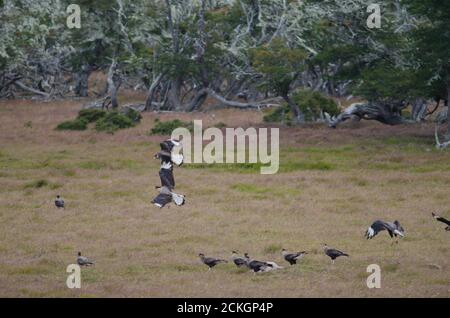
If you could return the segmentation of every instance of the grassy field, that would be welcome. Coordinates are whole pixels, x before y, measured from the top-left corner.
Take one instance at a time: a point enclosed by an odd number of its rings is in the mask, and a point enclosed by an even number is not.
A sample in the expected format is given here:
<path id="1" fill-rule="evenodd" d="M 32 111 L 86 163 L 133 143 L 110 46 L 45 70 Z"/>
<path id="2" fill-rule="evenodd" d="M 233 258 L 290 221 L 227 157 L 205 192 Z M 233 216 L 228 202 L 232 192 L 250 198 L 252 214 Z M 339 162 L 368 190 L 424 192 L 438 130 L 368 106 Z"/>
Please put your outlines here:
<path id="1" fill-rule="evenodd" d="M 150 204 L 158 178 L 159 163 L 152 158 L 162 137 L 148 135 L 156 117 L 164 120 L 176 118 L 174 114 L 144 114 L 143 122 L 134 128 L 112 134 L 98 133 L 91 129 L 84 132 L 63 132 L 53 130 L 58 123 L 75 117 L 81 103 L 77 101 L 56 102 L 40 104 L 32 101 L 0 102 L 0 296 L 9 297 L 309 297 L 450 297 L 450 233 L 430 217 L 433 210 L 450 217 L 450 153 L 433 149 L 433 124 L 390 127 L 368 122 L 347 125 L 334 130 L 318 125 L 301 128 L 281 128 L 280 174 L 263 176 L 252 166 L 190 165 L 175 170 L 177 192 L 187 194 L 187 204 L 180 208 L 173 206 L 160 210 Z M 209 256 L 229 258 L 232 250 L 247 252 L 256 259 L 274 261 L 285 266 L 280 253 L 281 248 L 310 251 L 300 264 L 276 272 L 254 275 L 231 264 L 222 265 L 209 272 L 196 256 L 202 252 Z M 206 124 L 224 123 L 231 126 L 261 125 L 262 113 L 255 111 L 222 110 L 203 113 L 177 115 L 184 120 L 203 119 Z M 362 237 L 367 227 L 379 217 L 388 221 L 401 220 L 407 235 L 398 245 L 392 245 L 386 232 L 369 242 Z M 96 266 L 82 270 L 82 289 L 72 291 L 66 287 L 66 265 L 74 263 L 79 250 L 96 261 Z M 380 264 L 382 271 L 382 289 L 373 290 L 366 287 L 367 265 Z M 333 266 L 322 251 L 321 242 L 350 253 L 350 258 L 340 259 Z M 53 204 L 54 197 L 59 193 L 66 199 L 66 210 L 57 210 Z"/>

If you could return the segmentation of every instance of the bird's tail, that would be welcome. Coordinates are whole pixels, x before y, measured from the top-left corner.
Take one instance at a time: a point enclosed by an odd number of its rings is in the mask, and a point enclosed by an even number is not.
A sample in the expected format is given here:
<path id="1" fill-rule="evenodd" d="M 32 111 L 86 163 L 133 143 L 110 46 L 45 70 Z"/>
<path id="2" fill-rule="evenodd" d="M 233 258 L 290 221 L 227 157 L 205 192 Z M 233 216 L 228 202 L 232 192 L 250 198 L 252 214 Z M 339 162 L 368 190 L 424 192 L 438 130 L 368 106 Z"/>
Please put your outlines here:
<path id="1" fill-rule="evenodd" d="M 224 263 L 228 263 L 228 261 L 223 259 L 221 259 L 217 261 Z"/>
<path id="2" fill-rule="evenodd" d="M 351 255 L 344 253 L 342 253 L 342 257 L 343 256 L 349 257 Z"/>

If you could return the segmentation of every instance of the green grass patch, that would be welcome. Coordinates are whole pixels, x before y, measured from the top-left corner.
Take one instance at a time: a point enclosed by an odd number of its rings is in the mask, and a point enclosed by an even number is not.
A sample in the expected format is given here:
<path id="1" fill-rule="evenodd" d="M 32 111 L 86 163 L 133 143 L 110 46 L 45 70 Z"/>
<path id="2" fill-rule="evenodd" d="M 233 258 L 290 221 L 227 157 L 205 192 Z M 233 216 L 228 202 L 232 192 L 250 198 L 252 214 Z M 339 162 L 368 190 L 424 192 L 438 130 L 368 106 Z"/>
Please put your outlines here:
<path id="1" fill-rule="evenodd" d="M 97 170 L 104 169 L 108 167 L 108 165 L 106 162 L 98 161 L 86 161 L 88 162 L 83 162 L 79 164 L 79 167 L 83 169 L 90 170 Z"/>
<path id="2" fill-rule="evenodd" d="M 335 168 L 336 167 L 332 164 L 325 162 L 315 162 L 303 161 L 301 162 L 287 162 L 283 164 L 282 162 L 280 165 L 280 172 L 289 172 L 307 170 L 312 170 L 327 171 L 334 170 Z"/>
<path id="3" fill-rule="evenodd" d="M 265 254 L 269 254 L 280 253 L 282 249 L 282 246 L 278 244 L 272 244 L 265 247 L 264 247 L 263 251 Z"/>
<path id="4" fill-rule="evenodd" d="M 240 192 L 247 193 L 262 194 L 270 192 L 271 190 L 270 188 L 260 187 L 257 186 L 253 184 L 247 184 L 239 183 L 231 186 L 231 189 L 236 190 Z"/>
<path id="5" fill-rule="evenodd" d="M 25 267 L 20 267 L 12 269 L 11 269 L 7 272 L 11 275 L 47 275 L 52 273 L 52 271 L 48 268 L 41 266 L 23 266 Z"/>
<path id="6" fill-rule="evenodd" d="M 39 179 L 26 184 L 24 187 L 24 189 L 34 188 L 37 189 L 42 188 L 48 186 L 49 186 L 50 183 L 47 180 L 43 179 Z"/>

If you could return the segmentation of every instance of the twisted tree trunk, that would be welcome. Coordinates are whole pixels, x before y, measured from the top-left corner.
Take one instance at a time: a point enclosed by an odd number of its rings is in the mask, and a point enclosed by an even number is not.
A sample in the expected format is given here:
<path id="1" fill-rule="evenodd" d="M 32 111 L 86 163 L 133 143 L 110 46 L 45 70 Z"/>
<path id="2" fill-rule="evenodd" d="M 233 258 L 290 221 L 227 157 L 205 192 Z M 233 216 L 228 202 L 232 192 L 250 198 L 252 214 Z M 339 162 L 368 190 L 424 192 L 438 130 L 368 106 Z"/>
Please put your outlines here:
<path id="1" fill-rule="evenodd" d="M 395 125 L 402 124 L 410 122 L 401 116 L 400 112 L 403 106 L 394 106 L 385 104 L 377 103 L 356 103 L 351 105 L 342 112 L 337 116 L 332 117 L 327 113 L 324 114 L 330 127 L 336 128 L 338 124 L 356 116 L 358 119 L 375 120 L 388 125 Z"/>

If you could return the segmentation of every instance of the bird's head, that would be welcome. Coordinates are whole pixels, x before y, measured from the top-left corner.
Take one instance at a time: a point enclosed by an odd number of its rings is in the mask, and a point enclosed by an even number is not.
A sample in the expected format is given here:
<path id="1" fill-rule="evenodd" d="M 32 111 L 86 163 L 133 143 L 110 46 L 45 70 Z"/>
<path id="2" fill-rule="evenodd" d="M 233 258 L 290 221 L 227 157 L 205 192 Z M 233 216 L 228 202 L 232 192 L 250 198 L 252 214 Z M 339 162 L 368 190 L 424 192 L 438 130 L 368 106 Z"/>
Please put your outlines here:
<path id="1" fill-rule="evenodd" d="M 233 250 L 232 253 L 233 254 L 238 254 L 238 251 Z"/>
<path id="2" fill-rule="evenodd" d="M 326 243 L 322 243 L 322 246 L 324 250 L 328 249 L 328 245 Z"/>
<path id="3" fill-rule="evenodd" d="M 79 253 L 76 255 L 81 256 L 81 252 L 77 252 Z"/>
<path id="4" fill-rule="evenodd" d="M 244 253 L 244 255 L 246 258 L 250 258 L 248 253 Z"/>
<path id="5" fill-rule="evenodd" d="M 58 195 L 55 197 L 59 199 L 60 197 L 60 195 Z"/>
<path id="6" fill-rule="evenodd" d="M 199 253 L 198 256 L 201 258 L 205 256 L 203 253 Z"/>
<path id="7" fill-rule="evenodd" d="M 394 223 L 396 226 L 399 232 L 400 231 L 402 233 L 406 232 L 405 231 L 404 228 L 403 228 L 398 220 L 395 220 Z"/>

